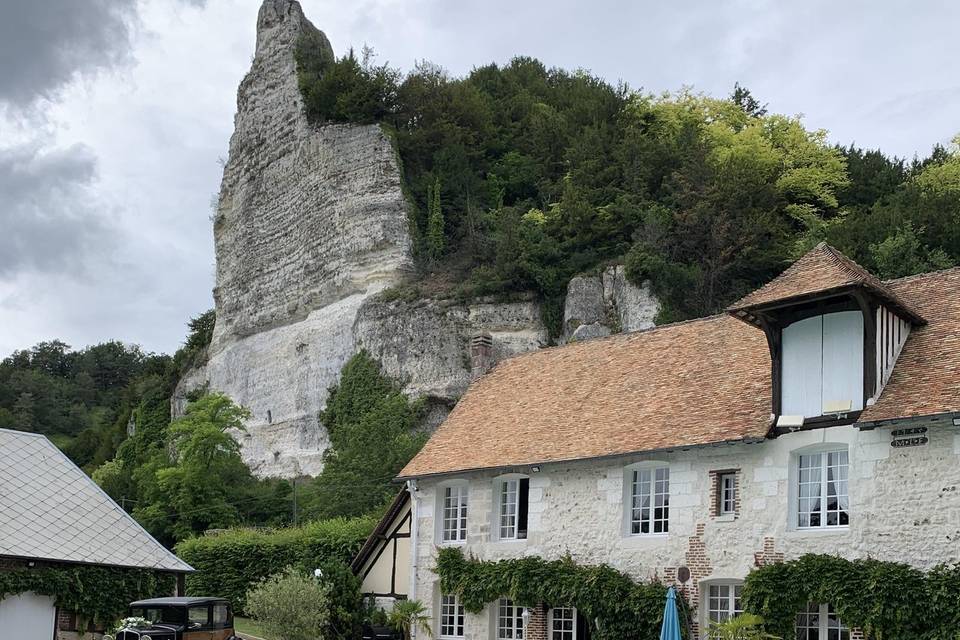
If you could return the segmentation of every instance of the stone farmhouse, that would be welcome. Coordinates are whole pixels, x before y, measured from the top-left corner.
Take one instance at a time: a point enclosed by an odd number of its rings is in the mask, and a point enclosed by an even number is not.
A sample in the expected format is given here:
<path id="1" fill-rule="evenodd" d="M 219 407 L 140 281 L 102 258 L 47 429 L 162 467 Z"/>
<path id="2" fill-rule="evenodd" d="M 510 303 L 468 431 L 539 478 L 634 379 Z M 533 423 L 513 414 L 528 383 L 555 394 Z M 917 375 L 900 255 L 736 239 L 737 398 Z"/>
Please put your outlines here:
<path id="1" fill-rule="evenodd" d="M 429 604 L 435 634 L 444 640 L 587 639 L 591 625 L 563 603 L 546 603 L 525 612 L 508 600 L 490 603 L 486 615 L 467 614 L 456 595 L 441 593 L 433 568 L 438 547 L 458 545 L 466 555 L 492 560 L 534 555 L 553 560 L 568 555 L 579 564 L 607 563 L 638 580 L 656 578 L 675 585 L 688 599 L 700 629 L 741 611 L 740 592 L 744 577 L 756 566 L 815 553 L 905 562 L 922 569 L 960 557 L 960 268 L 882 282 L 830 246 L 820 244 L 768 284 L 735 303 L 724 314 L 527 353 L 505 360 L 477 380 L 423 449 L 400 474 L 410 490 L 412 521 L 409 596 Z M 825 601 L 797 613 L 797 638 L 846 640 L 862 634 L 845 626 Z"/>

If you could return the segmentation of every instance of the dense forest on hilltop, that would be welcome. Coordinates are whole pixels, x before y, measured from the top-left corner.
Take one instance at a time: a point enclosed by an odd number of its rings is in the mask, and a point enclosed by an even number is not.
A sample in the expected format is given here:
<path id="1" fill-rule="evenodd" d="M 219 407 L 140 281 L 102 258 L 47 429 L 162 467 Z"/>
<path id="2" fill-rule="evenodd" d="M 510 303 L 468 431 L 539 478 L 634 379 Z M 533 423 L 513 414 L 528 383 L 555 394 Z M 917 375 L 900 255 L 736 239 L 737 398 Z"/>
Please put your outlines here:
<path id="1" fill-rule="evenodd" d="M 371 49 L 331 61 L 316 40 L 304 35 L 297 48 L 300 87 L 308 116 L 314 122 L 382 123 L 395 137 L 408 195 L 413 204 L 412 223 L 425 293 L 467 296 L 535 290 L 545 302 L 545 320 L 558 333 L 562 300 L 569 277 L 611 261 L 625 261 L 632 280 L 650 279 L 664 306 L 659 322 L 711 314 L 771 278 L 816 242 L 826 240 L 884 278 L 949 267 L 960 260 L 960 152 L 936 147 L 929 157 L 908 162 L 874 151 L 829 145 L 825 131 L 808 131 L 799 119 L 770 113 L 747 89 L 737 86 L 729 97 L 718 99 L 687 91 L 658 97 L 611 84 L 587 72 L 552 69 L 532 58 L 516 57 L 505 66 L 482 65 L 463 78 L 453 78 L 438 66 L 424 62 L 408 73 L 374 63 Z"/>
<path id="2" fill-rule="evenodd" d="M 127 436 L 128 428 L 141 432 L 165 426 L 170 420 L 170 398 L 180 373 L 202 356 L 212 334 L 214 315 L 211 310 L 188 322 L 189 334 L 182 348 L 173 356 L 143 352 L 138 346 L 111 340 L 76 351 L 60 340 L 41 342 L 31 348 L 17 351 L 0 361 L 0 427 L 40 433 L 49 437 L 80 466 L 89 471 L 112 457 L 120 444 Z"/>

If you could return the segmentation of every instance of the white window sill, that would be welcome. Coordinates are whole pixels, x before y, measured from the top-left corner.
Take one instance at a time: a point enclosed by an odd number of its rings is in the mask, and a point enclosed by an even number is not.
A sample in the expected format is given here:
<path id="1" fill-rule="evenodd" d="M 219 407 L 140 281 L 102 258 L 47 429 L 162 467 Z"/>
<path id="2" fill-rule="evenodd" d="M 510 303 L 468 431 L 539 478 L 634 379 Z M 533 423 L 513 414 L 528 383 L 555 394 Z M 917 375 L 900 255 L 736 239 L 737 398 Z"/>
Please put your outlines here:
<path id="1" fill-rule="evenodd" d="M 847 526 L 823 527 L 795 528 L 785 530 L 786 535 L 792 537 L 811 537 L 837 535 L 843 535 L 850 532 L 850 528 L 848 524 Z"/>
<path id="2" fill-rule="evenodd" d="M 722 514 L 715 517 L 714 520 L 716 522 L 732 522 L 736 520 L 736 514 L 732 513 L 728 513 L 726 514 Z"/>
<path id="3" fill-rule="evenodd" d="M 460 540 L 458 541 L 442 541 L 438 542 L 438 546 L 443 547 L 452 547 L 465 546 L 468 542 L 465 540 Z"/>
<path id="4" fill-rule="evenodd" d="M 656 534 L 627 534 L 622 536 L 621 543 L 626 547 L 641 547 L 666 543 L 669 538 L 670 533 L 658 533 Z"/>
<path id="5" fill-rule="evenodd" d="M 508 539 L 493 539 L 492 542 L 494 544 L 506 546 L 523 546 L 527 544 L 528 540 L 527 538 L 510 538 Z"/>

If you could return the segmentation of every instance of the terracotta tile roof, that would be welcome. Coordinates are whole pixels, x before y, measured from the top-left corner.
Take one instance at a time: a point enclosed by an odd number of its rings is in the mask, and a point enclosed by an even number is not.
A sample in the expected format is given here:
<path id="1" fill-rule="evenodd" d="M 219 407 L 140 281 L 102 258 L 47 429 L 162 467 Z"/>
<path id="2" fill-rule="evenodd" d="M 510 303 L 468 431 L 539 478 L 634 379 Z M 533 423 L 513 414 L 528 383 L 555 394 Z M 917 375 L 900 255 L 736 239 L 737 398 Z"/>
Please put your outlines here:
<path id="1" fill-rule="evenodd" d="M 884 282 L 888 288 L 918 311 L 929 322 L 924 326 L 913 328 L 898 358 L 891 377 L 876 404 L 865 409 L 861 415 L 860 422 L 887 420 L 906 417 L 925 416 L 960 411 L 960 267 L 949 270 Z"/>
<path id="2" fill-rule="evenodd" d="M 865 287 L 916 322 L 922 320 L 922 316 L 912 309 L 881 281 L 845 255 L 825 243 L 821 243 L 795 262 L 776 278 L 728 307 L 728 311 L 733 313 L 823 293 L 827 293 L 853 286 Z"/>
<path id="3" fill-rule="evenodd" d="M 527 353 L 502 362 L 470 388 L 422 450 L 401 472 L 400 478 L 476 469 L 568 460 L 766 437 L 770 422 L 770 359 L 763 332 L 728 315 L 723 315 Z"/>
<path id="4" fill-rule="evenodd" d="M 419 454 L 401 471 L 401 478 L 598 457 L 766 437 L 770 423 L 770 357 L 762 331 L 727 314 L 533 352 L 506 360 L 472 386 Z M 862 412 L 859 423 L 960 412 L 960 270 L 956 269 L 876 283 L 927 319 L 929 324 L 913 328 L 879 401 Z"/>

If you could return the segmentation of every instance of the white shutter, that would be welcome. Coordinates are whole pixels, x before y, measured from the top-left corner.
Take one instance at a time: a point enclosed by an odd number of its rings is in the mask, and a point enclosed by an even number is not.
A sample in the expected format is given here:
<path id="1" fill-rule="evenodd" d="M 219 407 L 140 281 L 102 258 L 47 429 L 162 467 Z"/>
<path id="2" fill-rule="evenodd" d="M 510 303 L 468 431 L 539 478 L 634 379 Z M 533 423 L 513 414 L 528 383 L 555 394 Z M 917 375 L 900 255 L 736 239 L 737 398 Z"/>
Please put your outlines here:
<path id="1" fill-rule="evenodd" d="M 823 353 L 822 414 L 831 403 L 851 403 L 851 410 L 861 410 L 863 405 L 863 317 L 860 311 L 846 311 L 823 316 Z"/>
<path id="2" fill-rule="evenodd" d="M 801 415 L 811 417 L 822 415 L 822 352 L 823 316 L 815 316 L 791 324 L 782 331 L 782 401 L 781 414 L 786 415 Z"/>

